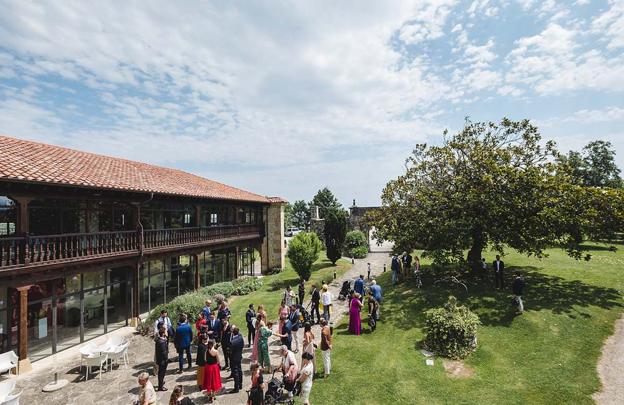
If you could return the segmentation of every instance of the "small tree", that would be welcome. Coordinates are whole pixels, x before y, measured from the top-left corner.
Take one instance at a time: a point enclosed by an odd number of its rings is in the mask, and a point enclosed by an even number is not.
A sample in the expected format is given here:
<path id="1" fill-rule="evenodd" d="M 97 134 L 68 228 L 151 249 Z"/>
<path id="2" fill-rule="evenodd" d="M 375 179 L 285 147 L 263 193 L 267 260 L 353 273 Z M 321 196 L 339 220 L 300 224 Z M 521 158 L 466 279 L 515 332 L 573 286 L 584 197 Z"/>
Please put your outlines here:
<path id="1" fill-rule="evenodd" d="M 477 343 L 477 328 L 480 324 L 478 316 L 472 312 L 466 307 L 457 305 L 457 299 L 453 296 L 449 296 L 447 303 L 441 308 L 437 308 L 427 311 L 425 328 L 426 332 L 425 343 L 428 349 L 440 355 L 454 359 L 462 359 L 476 349 Z"/>
<path id="2" fill-rule="evenodd" d="M 342 256 L 342 249 L 345 239 L 347 227 L 346 224 L 346 215 L 343 209 L 337 208 L 332 208 L 325 211 L 324 236 L 328 259 L 334 264 Z"/>
<path id="3" fill-rule="evenodd" d="M 310 210 L 308 205 L 305 201 L 301 200 L 296 200 L 292 205 L 292 225 L 301 229 L 306 229 L 309 227 L 311 216 Z"/>
<path id="4" fill-rule="evenodd" d="M 294 237 L 290 242 L 288 248 L 287 256 L 298 275 L 302 279 L 307 281 L 310 277 L 312 264 L 319 258 L 319 254 L 322 249 L 322 244 L 314 232 L 301 232 Z"/>
<path id="5" fill-rule="evenodd" d="M 364 233 L 358 230 L 354 230 L 347 233 L 345 238 L 344 247 L 345 254 L 350 257 L 357 258 L 363 258 L 367 256 L 368 252 L 368 244 L 366 236 Z"/>

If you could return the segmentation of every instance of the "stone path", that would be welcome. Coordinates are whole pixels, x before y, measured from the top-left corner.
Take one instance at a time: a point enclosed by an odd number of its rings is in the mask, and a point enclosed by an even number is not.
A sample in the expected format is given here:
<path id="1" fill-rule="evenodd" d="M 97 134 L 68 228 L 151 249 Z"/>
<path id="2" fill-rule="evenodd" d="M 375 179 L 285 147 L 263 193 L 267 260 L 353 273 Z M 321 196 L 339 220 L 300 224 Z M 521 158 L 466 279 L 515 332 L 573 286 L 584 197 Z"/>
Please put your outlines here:
<path id="1" fill-rule="evenodd" d="M 624 404 L 624 313 L 622 317 L 616 321 L 614 334 L 607 339 L 603 348 L 602 354 L 597 367 L 602 384 L 602 390 L 593 395 L 593 399 L 598 405 Z"/>
<path id="2" fill-rule="evenodd" d="M 64 405 L 107 404 L 130 404 L 138 398 L 137 375 L 143 371 L 151 371 L 153 360 L 153 341 L 146 337 L 134 334 L 134 328 L 125 328 L 116 333 L 124 335 L 130 340 L 129 352 L 130 362 L 129 367 L 121 366 L 103 374 L 101 378 L 91 377 L 88 381 L 84 381 L 84 373 L 79 370 L 80 357 L 77 349 L 70 349 L 55 359 L 42 360 L 40 370 L 18 377 L 17 390 L 23 390 L 21 403 L 28 404 Z M 347 311 L 347 302 L 337 300 L 341 284 L 346 279 L 353 280 L 361 274 L 366 275 L 368 262 L 372 263 L 372 275 L 382 272 L 384 263 L 389 265 L 388 244 L 381 247 L 374 246 L 372 253 L 365 259 L 357 260 L 343 278 L 332 283 L 330 289 L 334 296 L 334 310 L 331 321 L 337 324 Z M 185 371 L 181 374 L 175 374 L 177 363 L 171 363 L 168 368 L 165 384 L 171 391 L 175 385 L 183 385 L 186 393 L 197 404 L 207 403 L 207 397 L 200 392 L 196 384 L 196 365 L 189 371 Z M 245 404 L 248 396 L 244 390 L 234 395 L 226 393 L 233 387 L 233 380 L 224 380 L 225 393 L 217 397 L 216 404 Z M 51 381 L 55 372 L 59 372 L 59 378 L 69 379 L 69 385 L 55 393 L 42 393 L 41 388 Z M 251 349 L 245 348 L 243 362 L 244 377 L 242 382 L 245 390 L 250 386 L 249 368 Z M 275 339 L 270 345 L 271 362 L 275 366 L 279 364 L 279 340 Z M 161 404 L 168 403 L 170 391 L 159 394 Z M 313 330 L 318 342 L 320 335 L 319 327 L 315 326 Z M 299 330 L 300 345 L 303 339 L 303 330 Z M 95 340 L 99 343 L 104 341 L 106 336 Z M 175 355 L 175 349 L 171 346 L 171 355 Z M 230 373 L 223 371 L 222 379 Z M 301 350 L 297 355 L 300 362 Z M 155 383 L 155 377 L 151 377 L 151 381 Z M 338 339 L 335 344 L 341 344 Z"/>

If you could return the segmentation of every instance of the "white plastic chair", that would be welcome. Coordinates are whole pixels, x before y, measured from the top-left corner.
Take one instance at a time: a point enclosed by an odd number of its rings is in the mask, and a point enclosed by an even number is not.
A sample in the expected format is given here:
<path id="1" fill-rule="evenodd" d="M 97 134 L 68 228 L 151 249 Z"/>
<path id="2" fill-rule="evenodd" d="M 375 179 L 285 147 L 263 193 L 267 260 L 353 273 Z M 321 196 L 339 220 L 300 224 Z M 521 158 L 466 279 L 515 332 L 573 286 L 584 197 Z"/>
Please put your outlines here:
<path id="1" fill-rule="evenodd" d="M 1 402 L 0 405 L 19 405 L 19 401 L 20 397 L 23 392 L 24 391 L 20 391 L 19 393 L 14 395 L 10 395 L 4 399 L 5 400 Z"/>
<path id="2" fill-rule="evenodd" d="M 15 368 L 17 372 L 18 361 L 19 359 L 13 350 L 5 353 L 0 354 L 0 374 L 11 370 Z"/>
<path id="3" fill-rule="evenodd" d="M 127 350 L 128 352 L 129 341 L 123 344 L 114 348 L 114 350 L 106 353 L 111 361 L 110 366 L 111 371 L 112 369 L 113 363 L 119 365 L 119 361 L 120 359 L 124 362 L 124 366 L 128 366 L 129 362 L 128 355 Z"/>
<path id="4" fill-rule="evenodd" d="M 93 357 L 94 353 L 93 350 L 96 346 L 94 342 L 91 342 L 89 343 L 79 349 L 80 355 L 81 353 L 80 369 L 82 370 L 83 364 L 86 358 Z"/>
<path id="5" fill-rule="evenodd" d="M 4 401 L 7 397 L 9 397 L 11 392 L 14 388 L 16 384 L 16 379 L 9 379 L 0 382 L 0 401 Z"/>
<path id="6" fill-rule="evenodd" d="M 126 342 L 124 338 L 120 336 L 116 335 L 114 335 L 109 337 L 106 343 L 109 347 L 118 347 L 124 345 Z"/>
<path id="7" fill-rule="evenodd" d="M 92 367 L 99 367 L 98 375 L 101 380 L 101 375 L 103 371 L 106 367 L 108 359 L 108 355 L 103 353 L 101 354 L 97 354 L 90 357 L 85 357 L 86 364 L 86 368 L 85 381 L 87 381 Z"/>

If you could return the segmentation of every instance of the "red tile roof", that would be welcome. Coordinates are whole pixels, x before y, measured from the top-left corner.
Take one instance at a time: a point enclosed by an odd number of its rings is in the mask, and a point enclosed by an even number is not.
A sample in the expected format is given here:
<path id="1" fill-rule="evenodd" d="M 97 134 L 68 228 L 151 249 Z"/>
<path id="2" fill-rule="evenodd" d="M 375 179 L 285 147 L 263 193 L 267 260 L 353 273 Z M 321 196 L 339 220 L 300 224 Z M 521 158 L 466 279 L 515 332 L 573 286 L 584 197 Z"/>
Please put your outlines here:
<path id="1" fill-rule="evenodd" d="M 75 186 L 80 187 L 143 192 L 204 198 L 224 199 L 270 203 L 269 198 L 249 192 L 178 170 L 117 158 L 109 157 L 41 143 L 16 139 L 0 135 L 0 181 L 10 180 Z"/>

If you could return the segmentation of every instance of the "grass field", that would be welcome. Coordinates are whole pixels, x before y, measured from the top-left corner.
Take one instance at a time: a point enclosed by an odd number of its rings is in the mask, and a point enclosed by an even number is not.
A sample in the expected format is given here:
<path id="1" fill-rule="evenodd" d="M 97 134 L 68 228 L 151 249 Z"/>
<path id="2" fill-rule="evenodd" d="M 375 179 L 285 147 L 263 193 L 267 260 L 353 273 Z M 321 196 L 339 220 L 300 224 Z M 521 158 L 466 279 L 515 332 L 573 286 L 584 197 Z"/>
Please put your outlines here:
<path id="1" fill-rule="evenodd" d="M 509 288 L 512 270 L 523 271 L 527 283 L 524 299 L 526 313 L 515 317 L 510 309 L 511 294 L 494 290 L 492 279 L 468 282 L 468 295 L 459 287 L 432 283 L 432 278 L 423 278 L 424 288 L 418 291 L 409 282 L 392 289 L 388 272 L 380 278 L 384 291 L 381 322 L 374 333 L 369 333 L 367 325 L 362 336 L 347 335 L 345 321 L 336 328 L 332 364 L 332 375 L 327 380 L 315 380 L 311 400 L 312 404 L 420 404 L 465 403 L 514 404 L 526 403 L 575 404 L 592 403 L 591 394 L 600 389 L 596 366 L 603 342 L 613 331 L 614 322 L 623 310 L 624 272 L 624 246 L 620 245 L 617 253 L 600 246 L 593 246 L 591 262 L 575 261 L 561 251 L 550 251 L 550 257 L 541 261 L 514 253 L 505 256 L 507 284 Z M 460 378 L 447 376 L 442 359 L 436 357 L 434 366 L 427 366 L 416 344 L 423 338 L 424 311 L 442 304 L 451 292 L 478 314 L 483 324 L 478 333 L 478 349 L 464 361 L 468 376 Z M 485 257 L 491 264 L 494 254 Z"/>
<path id="2" fill-rule="evenodd" d="M 287 259 L 284 271 L 274 275 L 263 277 L 263 286 L 258 290 L 245 296 L 231 297 L 229 304 L 232 314 L 232 322 L 240 327 L 246 339 L 246 329 L 245 314 L 250 303 L 254 303 L 256 310 L 260 303 L 265 306 L 269 320 L 277 320 L 279 307 L 286 286 L 291 285 L 296 296 L 299 282 L 299 278 Z M 352 265 L 346 260 L 342 259 L 337 262 L 335 266 L 327 259 L 323 251 L 320 258 L 313 265 L 311 278 L 306 284 L 306 300 L 309 300 L 309 291 L 313 282 L 320 286 L 323 281 L 331 282 L 335 270 L 338 280 Z"/>

